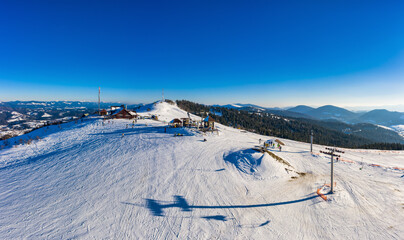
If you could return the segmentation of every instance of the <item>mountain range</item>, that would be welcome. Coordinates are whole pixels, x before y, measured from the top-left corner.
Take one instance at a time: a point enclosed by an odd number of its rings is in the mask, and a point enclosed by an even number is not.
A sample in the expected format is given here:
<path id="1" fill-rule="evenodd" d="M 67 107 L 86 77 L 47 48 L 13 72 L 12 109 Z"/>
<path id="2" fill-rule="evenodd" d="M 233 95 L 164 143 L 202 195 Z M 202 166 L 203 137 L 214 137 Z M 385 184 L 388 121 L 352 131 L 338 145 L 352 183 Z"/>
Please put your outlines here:
<path id="1" fill-rule="evenodd" d="M 339 107 L 331 105 L 327 105 L 316 108 L 304 105 L 300 105 L 286 109 L 276 108 L 268 108 L 250 104 L 242 104 L 238 103 L 236 104 L 221 105 L 221 107 L 232 108 L 254 112 L 266 112 L 287 117 L 294 117 L 321 120 L 336 120 L 342 122 L 351 124 L 362 123 L 369 123 L 388 127 L 396 125 L 400 125 L 404 124 L 404 113 L 401 112 L 389 111 L 385 109 L 377 109 L 369 111 L 359 112 L 355 112 Z M 213 106 L 219 106 L 218 104 Z"/>

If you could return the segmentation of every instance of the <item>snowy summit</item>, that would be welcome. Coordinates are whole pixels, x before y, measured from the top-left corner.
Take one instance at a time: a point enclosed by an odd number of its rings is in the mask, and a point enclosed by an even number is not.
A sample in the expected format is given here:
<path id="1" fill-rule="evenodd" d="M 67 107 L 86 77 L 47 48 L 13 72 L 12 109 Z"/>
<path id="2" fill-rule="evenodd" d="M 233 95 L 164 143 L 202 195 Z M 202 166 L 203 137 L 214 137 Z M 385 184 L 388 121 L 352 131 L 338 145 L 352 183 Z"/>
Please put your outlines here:
<path id="1" fill-rule="evenodd" d="M 345 149 L 339 161 L 334 163 L 335 193 L 326 195 L 330 180 L 330 157 L 319 153 L 326 146 L 314 145 L 314 152 L 310 154 L 310 144 L 260 135 L 216 124 L 217 131 L 201 132 L 197 128 L 169 127 L 171 119 L 188 118 L 188 113 L 166 102 L 146 105 L 137 111 L 141 119 L 103 119 L 99 117 L 88 117 L 83 120 L 45 127 L 9 140 L 9 146 L 0 151 L 0 239 L 102 239 L 306 239 L 399 239 L 404 237 L 404 151 L 390 151 Z M 265 149 L 260 146 L 267 142 L 283 144 L 281 150 L 271 144 Z M 190 115 L 192 120 L 201 121 L 201 117 Z M 35 139 L 29 144 L 25 142 L 27 138 Z"/>

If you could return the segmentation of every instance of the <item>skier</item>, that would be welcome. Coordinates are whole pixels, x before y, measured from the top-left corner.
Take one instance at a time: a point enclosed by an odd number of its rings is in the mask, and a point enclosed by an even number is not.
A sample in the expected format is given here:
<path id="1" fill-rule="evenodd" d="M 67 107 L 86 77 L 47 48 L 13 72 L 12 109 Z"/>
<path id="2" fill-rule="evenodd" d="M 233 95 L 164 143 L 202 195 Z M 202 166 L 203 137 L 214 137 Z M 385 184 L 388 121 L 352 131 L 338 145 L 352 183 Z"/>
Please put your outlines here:
<path id="1" fill-rule="evenodd" d="M 261 139 L 259 139 L 259 146 L 261 143 Z"/>
<path id="2" fill-rule="evenodd" d="M 282 148 L 279 144 L 279 150 L 281 153 Z"/>

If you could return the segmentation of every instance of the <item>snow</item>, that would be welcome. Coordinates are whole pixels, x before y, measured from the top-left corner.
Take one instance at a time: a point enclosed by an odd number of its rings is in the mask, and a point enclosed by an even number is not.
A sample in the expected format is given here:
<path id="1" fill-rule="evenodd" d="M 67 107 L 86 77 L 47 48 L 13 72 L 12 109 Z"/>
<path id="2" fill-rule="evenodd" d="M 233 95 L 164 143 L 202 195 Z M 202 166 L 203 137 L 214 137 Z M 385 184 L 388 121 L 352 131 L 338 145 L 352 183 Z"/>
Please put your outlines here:
<path id="1" fill-rule="evenodd" d="M 16 122 L 24 120 L 24 115 L 18 112 L 14 111 L 11 112 L 12 115 L 10 119 L 6 121 L 9 123 Z"/>
<path id="2" fill-rule="evenodd" d="M 229 105 L 237 108 L 241 108 L 244 107 L 236 104 L 235 104 L 231 104 Z"/>
<path id="3" fill-rule="evenodd" d="M 168 128 L 164 122 L 147 119 L 137 121 L 134 127 L 125 128 L 132 120 L 112 120 L 103 122 L 101 118 L 90 118 L 82 122 L 72 122 L 39 129 L 11 140 L 17 142 L 23 138 L 41 137 L 30 144 L 7 147 L 0 151 L 0 239 L 69 239 L 73 238 L 88 239 L 322 239 L 401 239 L 404 235 L 403 212 L 404 202 L 404 170 L 404 151 L 357 150 L 345 149 L 341 161 L 335 163 L 335 194 L 327 196 L 329 200 L 325 201 L 315 192 L 329 182 L 330 159 L 317 153 L 325 146 L 313 145 L 315 155 L 309 152 L 309 144 L 283 139 L 279 139 L 286 144 L 281 151 L 270 149 L 272 153 L 290 163 L 295 172 L 305 173 L 300 176 L 285 170 L 286 166 L 265 153 L 253 150 L 258 144 L 258 139 L 266 140 L 275 138 L 238 130 L 218 124 L 219 133 L 202 134 L 192 129 Z M 169 103 L 158 103 L 147 107 L 151 111 L 138 110 L 141 115 L 158 115 L 160 120 L 167 121 L 188 116 L 186 112 Z M 174 137 L 174 133 L 183 133 L 184 137 Z"/>
<path id="4" fill-rule="evenodd" d="M 9 123 L 16 122 L 23 120 L 19 118 L 13 118 L 6 121 Z"/>
<path id="5" fill-rule="evenodd" d="M 377 124 L 375 125 L 381 128 L 382 128 L 393 131 L 395 130 L 393 129 L 392 128 L 381 125 L 377 125 Z"/>
<path id="6" fill-rule="evenodd" d="M 244 174 L 250 175 L 257 179 L 263 180 L 264 179 L 276 179 L 280 178 L 289 179 L 293 176 L 297 175 L 290 175 L 285 169 L 285 165 L 277 161 L 273 161 L 268 154 L 263 154 L 254 150 L 250 149 L 245 149 L 239 151 L 233 152 L 225 156 L 224 157 L 224 161 L 228 162 L 234 165 L 234 167 L 240 171 L 240 177 L 248 177 Z"/>
<path id="7" fill-rule="evenodd" d="M 173 105 L 167 102 L 157 102 L 155 103 L 146 105 L 137 110 L 138 115 L 143 116 L 150 116 L 155 115 L 159 118 L 157 119 L 167 122 L 169 122 L 175 118 L 187 118 L 188 116 L 187 112 L 184 111 L 176 106 L 175 104 Z M 197 120 L 201 120 L 201 117 L 190 114 L 191 118 Z M 146 110 L 150 109 L 150 111 Z"/>
<path id="8" fill-rule="evenodd" d="M 27 103 L 19 103 L 19 105 L 39 105 L 46 106 L 47 104 L 42 102 L 36 103 L 38 102 L 29 102 Z"/>
<path id="9" fill-rule="evenodd" d="M 214 111 L 212 108 L 210 111 L 210 113 L 218 116 L 222 116 L 222 113 L 218 111 Z"/>
<path id="10" fill-rule="evenodd" d="M 403 137 L 404 137 L 404 125 L 395 125 L 390 127 L 393 129 L 395 130 L 393 131 L 395 131 L 400 135 Z"/>
<path id="11" fill-rule="evenodd" d="M 44 113 L 42 116 L 42 118 L 46 118 L 51 117 L 53 116 L 47 113 Z"/>

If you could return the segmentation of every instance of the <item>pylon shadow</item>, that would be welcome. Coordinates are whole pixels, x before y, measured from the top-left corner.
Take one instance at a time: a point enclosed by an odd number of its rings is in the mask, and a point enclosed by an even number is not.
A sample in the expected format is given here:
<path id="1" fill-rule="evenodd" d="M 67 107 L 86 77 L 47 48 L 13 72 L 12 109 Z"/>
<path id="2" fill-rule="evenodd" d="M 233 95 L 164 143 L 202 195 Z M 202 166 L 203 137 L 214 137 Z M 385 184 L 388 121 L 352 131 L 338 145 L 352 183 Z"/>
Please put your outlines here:
<path id="1" fill-rule="evenodd" d="M 178 208 L 185 212 L 189 212 L 195 209 L 234 209 L 253 208 L 268 207 L 275 206 L 292 204 L 306 201 L 317 198 L 319 196 L 314 193 L 307 197 L 295 200 L 280 202 L 259 204 L 245 205 L 190 205 L 184 197 L 179 195 L 174 195 L 174 202 L 166 204 L 160 201 L 153 199 L 145 199 L 146 203 L 146 206 L 150 211 L 153 216 L 164 216 L 164 209 L 171 208 Z"/>

